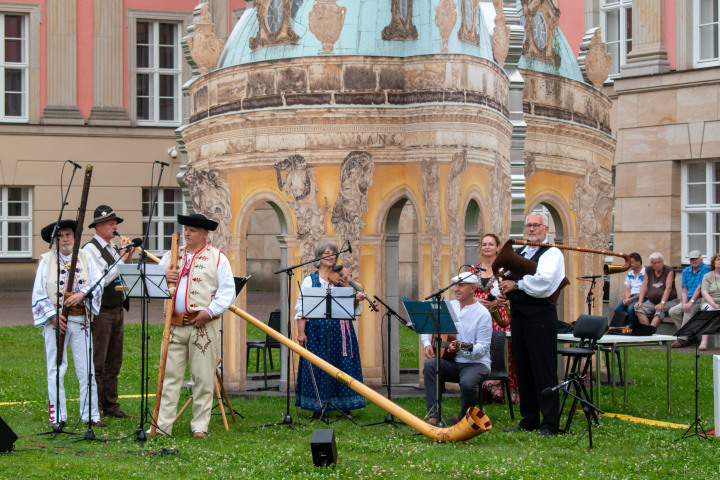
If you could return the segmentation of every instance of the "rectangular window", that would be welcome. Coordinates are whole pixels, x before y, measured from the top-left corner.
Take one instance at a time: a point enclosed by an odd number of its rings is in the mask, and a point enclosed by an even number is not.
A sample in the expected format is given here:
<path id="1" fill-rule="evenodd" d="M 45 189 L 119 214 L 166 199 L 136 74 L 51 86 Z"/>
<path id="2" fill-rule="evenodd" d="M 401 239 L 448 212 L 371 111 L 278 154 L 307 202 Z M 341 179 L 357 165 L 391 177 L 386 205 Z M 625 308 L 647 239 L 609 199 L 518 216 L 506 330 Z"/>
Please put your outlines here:
<path id="1" fill-rule="evenodd" d="M 601 25 L 603 38 L 607 46 L 607 51 L 612 54 L 612 61 L 610 74 L 610 78 L 617 78 L 620 74 L 621 67 L 626 63 L 627 54 L 632 51 L 632 0 L 602 0 L 601 8 Z"/>
<path id="2" fill-rule="evenodd" d="M 682 177 L 683 188 L 682 193 L 683 217 L 682 221 L 683 231 L 683 262 L 688 263 L 687 252 L 697 249 L 701 251 L 707 258 L 716 253 L 720 252 L 720 160 L 712 160 L 708 161 L 694 161 L 683 164 Z"/>
<path id="3" fill-rule="evenodd" d="M 0 13 L 0 39 L 2 43 L 0 50 L 0 101 L 0 122 L 28 122 L 28 86 L 27 15 L 18 14 Z"/>
<path id="4" fill-rule="evenodd" d="M 177 215 L 186 215 L 186 208 L 181 188 L 161 188 L 158 192 L 158 201 L 152 217 L 147 249 L 152 253 L 157 255 L 161 255 L 165 252 L 170 250 L 171 246 L 171 237 L 174 232 L 182 232 L 181 227 L 177 221 Z M 155 190 L 154 188 L 143 188 L 142 193 L 142 210 L 143 234 L 147 228 L 150 210 Z"/>
<path id="5" fill-rule="evenodd" d="M 31 196 L 31 190 L 27 187 L 0 187 L 0 255 L 4 257 L 31 257 L 31 252 L 32 213 Z"/>
<path id="6" fill-rule="evenodd" d="M 181 76 L 182 61 L 180 43 L 180 24 L 155 21 L 137 21 L 135 38 L 136 94 L 136 119 L 138 125 L 171 126 L 179 125 L 181 118 Z"/>
<path id="7" fill-rule="evenodd" d="M 720 49 L 719 20 L 720 0 L 695 0 L 694 8 L 695 14 L 695 44 L 696 66 L 714 66 L 720 64 Z"/>

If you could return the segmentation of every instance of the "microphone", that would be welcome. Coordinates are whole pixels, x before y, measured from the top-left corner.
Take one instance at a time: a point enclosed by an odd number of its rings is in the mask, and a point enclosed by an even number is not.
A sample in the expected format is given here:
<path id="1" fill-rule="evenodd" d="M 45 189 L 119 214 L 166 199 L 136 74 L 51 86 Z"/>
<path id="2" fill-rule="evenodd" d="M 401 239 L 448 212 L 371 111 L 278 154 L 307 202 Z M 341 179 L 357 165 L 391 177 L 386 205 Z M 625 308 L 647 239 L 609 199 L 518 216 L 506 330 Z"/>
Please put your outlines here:
<path id="1" fill-rule="evenodd" d="M 548 387 L 544 389 L 541 393 L 542 397 L 547 398 L 551 396 L 556 391 L 561 389 L 573 381 L 571 380 L 567 380 L 553 387 Z"/>
<path id="2" fill-rule="evenodd" d="M 139 247 L 143 244 L 143 240 L 140 238 L 135 238 L 131 240 L 131 242 L 126 245 L 122 247 L 119 248 L 121 249 L 127 249 L 132 248 Z"/>
<path id="3" fill-rule="evenodd" d="M 483 268 L 480 263 L 479 264 L 473 265 L 466 265 L 478 271 L 485 271 L 488 269 Z"/>
<path id="4" fill-rule="evenodd" d="M 68 160 L 66 161 L 73 165 L 75 169 L 81 169 L 82 167 L 77 163 L 71 160 Z"/>
<path id="5" fill-rule="evenodd" d="M 602 275 L 591 275 L 589 276 L 585 276 L 577 277 L 577 279 L 594 279 L 601 278 L 604 276 Z"/>
<path id="6" fill-rule="evenodd" d="M 153 163 L 157 163 L 163 166 L 170 166 L 170 164 L 162 161 L 156 161 Z"/>

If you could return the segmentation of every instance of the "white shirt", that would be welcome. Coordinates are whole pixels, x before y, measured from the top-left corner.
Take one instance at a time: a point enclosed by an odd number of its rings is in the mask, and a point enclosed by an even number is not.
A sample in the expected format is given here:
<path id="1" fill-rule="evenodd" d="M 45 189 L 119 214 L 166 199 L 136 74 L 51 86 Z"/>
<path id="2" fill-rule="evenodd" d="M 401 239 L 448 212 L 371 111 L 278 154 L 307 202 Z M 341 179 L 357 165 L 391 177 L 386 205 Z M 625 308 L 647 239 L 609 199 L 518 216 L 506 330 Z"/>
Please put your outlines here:
<path id="1" fill-rule="evenodd" d="M 102 257 L 101 253 L 94 244 L 88 242 L 82 249 L 91 255 L 101 273 L 105 273 L 109 265 Z M 118 260 L 120 256 L 117 251 L 116 246 L 111 242 L 107 242 L 96 234 L 92 237 L 102 246 L 102 248 L 109 252 L 114 260 Z M 103 286 L 106 287 L 116 279 L 119 275 L 117 265 L 115 265 L 109 272 L 103 280 Z"/>
<path id="2" fill-rule="evenodd" d="M 546 298 L 552 295 L 557 289 L 565 276 L 565 271 L 564 258 L 562 253 L 557 247 L 550 247 L 540 256 L 535 275 L 526 275 L 518 281 L 518 288 L 524 291 L 532 297 L 539 298 Z M 528 259 L 532 258 L 540 247 L 526 246 L 521 254 Z"/>
<path id="3" fill-rule="evenodd" d="M 481 363 L 491 370 L 490 348 L 492 336 L 492 318 L 489 312 L 482 304 L 477 301 L 461 309 L 459 300 L 453 300 L 449 302 L 457 315 L 458 321 L 455 325 L 457 332 L 457 340 L 463 343 L 473 343 L 473 352 L 467 352 L 462 349 L 456 353 L 455 361 L 459 363 Z M 432 335 L 428 334 L 423 334 L 420 339 L 425 347 L 431 346 L 432 339 Z"/>
<path id="4" fill-rule="evenodd" d="M 234 280 L 231 267 L 227 258 L 221 251 L 219 257 L 219 262 L 217 270 L 217 281 L 218 287 L 214 297 L 205 310 L 211 318 L 220 315 L 226 311 L 236 298 Z M 176 290 L 175 305 L 174 309 L 175 313 L 187 313 L 185 306 L 185 296 L 187 289 L 187 273 L 179 279 Z M 170 252 L 166 252 L 163 256 L 160 263 L 164 269 L 168 269 Z M 186 251 L 186 257 L 185 264 L 189 265 L 194 255 Z"/>

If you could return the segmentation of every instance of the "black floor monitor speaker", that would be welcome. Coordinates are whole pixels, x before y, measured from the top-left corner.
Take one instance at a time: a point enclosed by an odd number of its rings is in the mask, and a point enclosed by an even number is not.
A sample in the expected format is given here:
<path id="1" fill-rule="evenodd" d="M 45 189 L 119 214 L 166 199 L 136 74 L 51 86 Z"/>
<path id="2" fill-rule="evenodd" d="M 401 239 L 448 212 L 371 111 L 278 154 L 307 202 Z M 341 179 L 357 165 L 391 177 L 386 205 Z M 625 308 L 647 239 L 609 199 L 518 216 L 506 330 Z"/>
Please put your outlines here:
<path id="1" fill-rule="evenodd" d="M 0 416 L 0 452 L 9 452 L 13 450 L 14 442 L 19 438 Z"/>
<path id="2" fill-rule="evenodd" d="M 337 462 L 337 451 L 333 429 L 314 429 L 311 439 L 311 447 L 313 462 L 315 466 L 324 466 L 326 467 Z"/>

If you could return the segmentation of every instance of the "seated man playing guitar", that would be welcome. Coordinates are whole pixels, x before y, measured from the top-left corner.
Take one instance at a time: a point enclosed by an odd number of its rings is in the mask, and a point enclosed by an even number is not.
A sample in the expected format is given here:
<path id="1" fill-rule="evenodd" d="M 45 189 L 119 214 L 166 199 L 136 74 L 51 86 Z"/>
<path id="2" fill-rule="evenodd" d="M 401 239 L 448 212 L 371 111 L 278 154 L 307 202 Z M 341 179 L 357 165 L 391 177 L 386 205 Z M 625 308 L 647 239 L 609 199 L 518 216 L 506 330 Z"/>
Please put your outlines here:
<path id="1" fill-rule="evenodd" d="M 458 320 L 455 326 L 458 332 L 456 338 L 450 338 L 441 345 L 440 376 L 444 381 L 459 382 L 461 393 L 461 410 L 454 420 L 459 421 L 465 414 L 467 409 L 477 403 L 478 386 L 489 373 L 491 368 L 490 351 L 492 332 L 492 318 L 487 309 L 473 296 L 479 278 L 466 271 L 451 280 L 456 283 L 454 291 L 456 300 L 450 302 Z M 422 335 L 421 339 L 425 348 L 424 381 L 428 422 L 434 425 L 438 423 L 440 417 L 436 411 L 436 360 L 431 335 Z"/>

